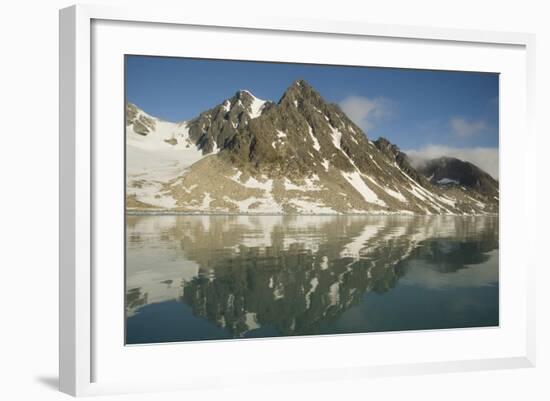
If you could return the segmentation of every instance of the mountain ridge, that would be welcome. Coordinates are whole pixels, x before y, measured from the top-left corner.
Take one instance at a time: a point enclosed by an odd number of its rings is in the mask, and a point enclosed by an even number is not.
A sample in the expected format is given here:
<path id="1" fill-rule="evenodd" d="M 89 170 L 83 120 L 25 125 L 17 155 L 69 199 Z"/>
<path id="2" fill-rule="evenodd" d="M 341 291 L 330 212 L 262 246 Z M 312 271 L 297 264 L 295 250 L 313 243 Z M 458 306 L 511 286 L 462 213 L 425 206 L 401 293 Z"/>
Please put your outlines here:
<path id="1" fill-rule="evenodd" d="M 127 141 L 127 209 L 137 211 L 169 211 L 189 213 L 303 213 L 432 214 L 492 214 L 498 212 L 498 182 L 496 193 L 479 191 L 474 187 L 434 185 L 422 172 L 412 167 L 406 154 L 382 137 L 373 142 L 337 105 L 326 102 L 316 90 L 304 80 L 295 80 L 276 103 L 259 99 L 247 90 L 239 90 L 231 97 L 188 121 L 173 123 L 164 122 L 149 115 L 134 105 L 127 105 L 126 119 Z"/>

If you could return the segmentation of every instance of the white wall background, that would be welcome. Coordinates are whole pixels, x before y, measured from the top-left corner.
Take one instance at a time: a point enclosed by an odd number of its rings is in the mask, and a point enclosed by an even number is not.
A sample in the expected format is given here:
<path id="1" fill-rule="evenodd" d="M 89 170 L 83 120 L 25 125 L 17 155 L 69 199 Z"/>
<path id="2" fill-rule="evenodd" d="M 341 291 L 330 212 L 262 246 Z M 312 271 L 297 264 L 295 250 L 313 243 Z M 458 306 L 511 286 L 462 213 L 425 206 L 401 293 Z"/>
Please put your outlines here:
<path id="1" fill-rule="evenodd" d="M 58 206 L 58 9 L 73 4 L 63 0 L 14 0 L 2 4 L 0 21 L 0 211 L 0 399 L 54 400 L 68 398 L 56 391 L 57 379 Z M 550 183 L 546 149 L 550 148 L 548 119 L 550 104 L 550 26 L 544 1 L 456 0 L 452 1 L 422 0 L 333 1 L 320 0 L 300 3 L 296 0 L 254 1 L 157 1 L 147 1 L 156 7 L 179 3 L 190 12 L 222 12 L 230 18 L 232 13 L 289 15 L 322 19 L 361 20 L 370 22 L 529 32 L 537 33 L 537 118 L 538 143 L 524 143 L 538 149 L 538 171 L 540 219 L 537 232 L 529 233 L 540 245 L 540 259 L 537 276 L 538 365 L 532 369 L 374 379 L 357 382 L 331 382 L 279 388 L 276 383 L 269 389 L 229 390 L 223 394 L 215 390 L 203 395 L 175 393 L 121 396 L 120 399 L 143 400 L 170 399 L 251 399 L 272 400 L 289 399 L 382 398 L 386 399 L 459 400 L 470 399 L 549 400 L 550 354 L 549 348 L 550 264 L 546 258 L 549 218 L 542 211 Z M 137 0 L 100 1 L 96 3 L 135 4 Z"/>

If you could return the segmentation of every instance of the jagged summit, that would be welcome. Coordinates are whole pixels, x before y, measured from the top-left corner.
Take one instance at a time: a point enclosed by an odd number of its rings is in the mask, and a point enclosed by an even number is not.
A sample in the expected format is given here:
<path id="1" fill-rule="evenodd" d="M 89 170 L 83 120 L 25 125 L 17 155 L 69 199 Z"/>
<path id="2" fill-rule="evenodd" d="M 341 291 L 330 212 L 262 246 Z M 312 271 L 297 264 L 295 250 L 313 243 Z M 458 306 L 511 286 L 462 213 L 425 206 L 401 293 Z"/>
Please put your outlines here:
<path id="1" fill-rule="evenodd" d="M 246 89 L 241 89 L 236 92 L 235 96 L 240 97 L 250 97 L 254 98 L 255 97 L 252 92 Z"/>
<path id="2" fill-rule="evenodd" d="M 260 101 L 265 102 L 265 100 L 260 99 L 257 97 L 250 91 L 246 89 L 240 89 L 235 93 L 233 97 L 228 100 L 238 101 L 239 100 L 243 102 L 243 103 L 250 104 L 256 100 Z"/>
<path id="3" fill-rule="evenodd" d="M 292 91 L 307 94 L 312 92 L 316 94 L 318 94 L 316 90 L 308 82 L 303 79 L 298 79 L 294 81 L 293 81 L 291 85 L 287 88 L 286 92 Z"/>
<path id="4" fill-rule="evenodd" d="M 297 106 L 305 102 L 310 102 L 318 106 L 320 103 L 324 103 L 324 101 L 319 93 L 308 83 L 305 80 L 301 79 L 293 82 L 285 91 L 281 97 L 278 103 L 280 105 L 287 103 L 291 103 Z"/>
<path id="5" fill-rule="evenodd" d="M 238 99 L 243 99 L 245 100 L 252 99 L 250 100 L 257 99 L 261 100 L 251 91 L 247 89 L 238 89 L 240 90 L 236 91 L 234 97 Z"/>
<path id="6" fill-rule="evenodd" d="M 498 210 L 498 198 L 480 190 L 480 186 L 447 188 L 431 182 L 411 166 L 406 154 L 384 137 L 372 143 L 363 131 L 336 105 L 329 103 L 305 80 L 296 80 L 285 91 L 277 104 L 257 98 L 249 90 L 239 90 L 230 98 L 188 121 L 177 123 L 166 123 L 148 115 L 130 104 L 126 113 L 128 162 L 136 165 L 128 169 L 128 205 L 138 209 L 155 208 L 194 212 L 271 213 L 389 213 L 458 214 L 493 213 Z"/>

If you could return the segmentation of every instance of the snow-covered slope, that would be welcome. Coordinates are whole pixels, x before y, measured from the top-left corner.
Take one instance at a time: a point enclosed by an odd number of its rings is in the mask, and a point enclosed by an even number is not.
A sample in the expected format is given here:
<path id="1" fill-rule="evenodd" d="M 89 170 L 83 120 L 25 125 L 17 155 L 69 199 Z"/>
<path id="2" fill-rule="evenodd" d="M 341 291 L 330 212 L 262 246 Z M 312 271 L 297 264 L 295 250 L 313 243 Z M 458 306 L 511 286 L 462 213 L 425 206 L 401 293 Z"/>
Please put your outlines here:
<path id="1" fill-rule="evenodd" d="M 130 103 L 127 107 L 126 142 L 126 172 L 127 198 L 138 207 L 141 203 L 153 205 L 160 208 L 172 208 L 176 206 L 176 202 L 165 189 L 165 185 L 172 179 L 183 174 L 187 168 L 205 156 L 189 137 L 189 131 L 186 122 L 175 123 L 163 121 L 149 115 Z"/>

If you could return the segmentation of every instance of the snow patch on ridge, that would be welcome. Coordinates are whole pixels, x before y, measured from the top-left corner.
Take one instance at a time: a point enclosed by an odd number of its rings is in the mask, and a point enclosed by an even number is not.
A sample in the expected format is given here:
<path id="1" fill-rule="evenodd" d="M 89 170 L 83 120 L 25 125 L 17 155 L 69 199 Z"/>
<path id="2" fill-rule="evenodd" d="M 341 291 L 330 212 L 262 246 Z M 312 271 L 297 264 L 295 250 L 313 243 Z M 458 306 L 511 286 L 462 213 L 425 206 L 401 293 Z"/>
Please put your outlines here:
<path id="1" fill-rule="evenodd" d="M 254 119 L 260 116 L 267 101 L 262 99 L 260 99 L 253 95 L 250 91 L 245 89 L 242 89 L 238 92 L 242 92 L 247 94 L 251 97 L 252 101 L 252 102 L 249 108 L 249 114 L 251 119 Z M 238 103 L 242 104 L 242 103 L 239 98 Z"/>
<path id="2" fill-rule="evenodd" d="M 209 207 L 212 200 L 210 193 L 206 192 L 204 195 L 202 203 L 202 208 L 207 210 Z"/>
<path id="3" fill-rule="evenodd" d="M 308 131 L 309 135 L 313 142 L 313 146 L 316 151 L 319 151 L 320 149 L 320 145 L 318 140 L 313 133 L 312 127 L 308 124 Z"/>
<path id="4" fill-rule="evenodd" d="M 441 185 L 455 184 L 458 185 L 459 183 L 458 181 L 453 179 L 447 178 L 443 178 L 437 181 L 437 183 Z"/>
<path id="5" fill-rule="evenodd" d="M 336 212 L 331 208 L 323 205 L 317 202 L 312 201 L 303 199 L 291 199 L 288 203 L 296 207 L 301 213 L 318 214 L 333 214 Z"/>
<path id="6" fill-rule="evenodd" d="M 342 176 L 360 193 L 365 200 L 367 202 L 379 205 L 380 206 L 387 206 L 383 200 L 379 199 L 376 193 L 369 188 L 362 178 L 361 174 L 357 171 L 350 173 L 342 172 Z"/>
<path id="7" fill-rule="evenodd" d="M 287 190 L 310 191 L 318 191 L 323 189 L 317 184 L 321 181 L 317 175 L 314 175 L 310 178 L 304 178 L 304 184 L 298 185 L 295 184 L 285 177 L 283 183 L 286 191 Z"/>
<path id="8" fill-rule="evenodd" d="M 267 179 L 264 181 L 259 181 L 253 177 L 249 177 L 247 181 L 243 183 L 239 181 L 240 184 L 248 188 L 261 189 L 270 193 L 272 189 L 273 185 L 273 180 L 271 179 Z"/>
<path id="9" fill-rule="evenodd" d="M 228 201 L 232 203 L 235 203 L 239 209 L 240 212 L 245 212 L 243 213 L 249 212 L 249 207 L 253 204 L 257 202 L 261 202 L 261 198 L 251 197 L 241 201 L 236 201 L 231 199 L 227 197 L 224 197 L 224 200 Z"/>
<path id="10" fill-rule="evenodd" d="M 251 111 L 250 115 L 251 119 L 254 119 L 260 116 L 267 102 L 264 100 L 259 99 L 253 96 L 253 101 L 251 105 Z"/>
<path id="11" fill-rule="evenodd" d="M 277 138 L 282 139 L 287 137 L 287 134 L 284 132 L 280 130 L 276 130 L 277 132 Z"/>
<path id="12" fill-rule="evenodd" d="M 225 112 L 229 112 L 230 111 L 231 103 L 229 100 L 227 100 L 223 103 L 222 107 L 224 108 Z"/>
<path id="13" fill-rule="evenodd" d="M 400 192 L 392 190 L 393 189 L 388 188 L 384 188 L 384 189 L 389 195 L 402 202 L 406 203 L 407 201 L 407 200 Z"/>
<path id="14" fill-rule="evenodd" d="M 341 148 L 341 144 L 342 132 L 335 128 L 331 125 L 329 123 L 329 126 L 332 132 L 331 133 L 332 142 L 337 149 L 342 150 Z"/>
<path id="15" fill-rule="evenodd" d="M 453 214 L 453 213 L 446 208 L 445 205 L 452 206 L 454 207 L 455 203 L 454 201 L 444 196 L 439 196 L 428 191 L 422 187 L 406 173 L 400 169 L 398 170 L 410 181 L 411 187 L 409 190 L 414 196 L 423 201 L 428 203 L 440 212 L 442 211 Z M 427 214 L 432 214 L 427 210 L 424 208 Z"/>

